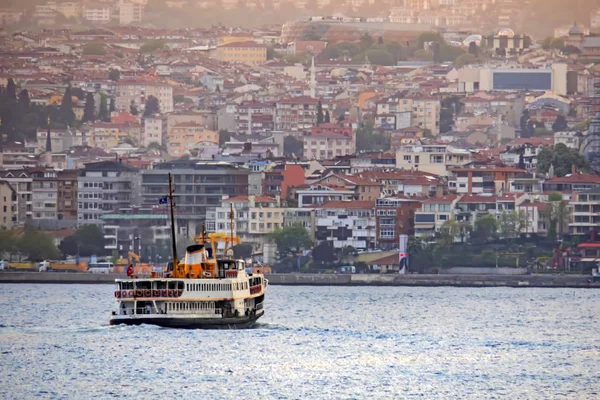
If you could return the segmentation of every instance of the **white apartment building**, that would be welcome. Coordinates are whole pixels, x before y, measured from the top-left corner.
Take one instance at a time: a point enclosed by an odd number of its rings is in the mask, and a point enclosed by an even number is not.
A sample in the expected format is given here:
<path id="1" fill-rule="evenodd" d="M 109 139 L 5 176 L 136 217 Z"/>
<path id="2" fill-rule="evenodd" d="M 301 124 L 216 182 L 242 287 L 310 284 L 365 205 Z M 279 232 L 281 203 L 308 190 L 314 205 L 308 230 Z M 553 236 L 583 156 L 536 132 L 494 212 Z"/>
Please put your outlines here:
<path id="1" fill-rule="evenodd" d="M 448 169 L 464 165 L 470 162 L 472 158 L 471 154 L 468 150 L 457 149 L 447 145 L 441 145 L 437 144 L 427 145 L 415 144 L 403 146 L 397 149 L 396 154 L 396 167 L 401 169 L 422 171 L 442 176 L 448 175 Z"/>
<path id="2" fill-rule="evenodd" d="M 332 159 L 334 157 L 354 154 L 355 150 L 355 137 L 351 127 L 332 123 L 328 123 L 313 127 L 310 135 L 303 137 L 303 154 L 305 159 L 312 160 Z"/>
<path id="3" fill-rule="evenodd" d="M 145 106 L 146 100 L 151 96 L 158 98 L 161 114 L 169 113 L 173 111 L 173 89 L 170 85 L 156 81 L 129 81 L 120 81 L 117 86 L 117 95 L 115 105 L 118 110 L 129 110 L 132 101 L 137 105 L 138 109 L 143 111 Z"/>
<path id="4" fill-rule="evenodd" d="M 142 22 L 144 5 L 140 4 L 134 2 L 121 0 L 119 4 L 119 21 L 120 25 L 124 25 L 137 24 Z"/>
<path id="5" fill-rule="evenodd" d="M 82 18 L 87 21 L 94 23 L 109 23 L 111 16 L 111 9 L 110 5 L 97 3 L 84 6 L 82 13 Z"/>

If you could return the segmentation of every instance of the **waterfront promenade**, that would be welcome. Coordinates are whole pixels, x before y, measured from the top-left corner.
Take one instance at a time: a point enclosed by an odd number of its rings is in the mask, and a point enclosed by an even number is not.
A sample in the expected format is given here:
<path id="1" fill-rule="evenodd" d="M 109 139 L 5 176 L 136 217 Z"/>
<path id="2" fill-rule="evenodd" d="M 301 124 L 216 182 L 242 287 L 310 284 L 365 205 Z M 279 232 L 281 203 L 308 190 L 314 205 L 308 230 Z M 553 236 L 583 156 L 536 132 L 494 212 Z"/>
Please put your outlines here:
<path id="1" fill-rule="evenodd" d="M 428 287 L 443 286 L 466 287 L 547 287 L 572 288 L 600 288 L 600 282 L 592 282 L 591 276 L 585 275 L 552 275 L 548 274 L 530 275 L 493 275 L 449 274 L 429 275 L 409 274 L 405 275 L 391 274 L 382 275 L 378 274 L 297 274 L 270 274 L 266 275 L 270 285 L 280 285 L 297 286 L 301 285 L 314 286 L 421 286 Z M 102 274 L 55 272 L 24 272 L 2 271 L 0 275 L 0 283 L 79 284 L 113 284 L 115 279 L 126 277 L 120 274 Z"/>

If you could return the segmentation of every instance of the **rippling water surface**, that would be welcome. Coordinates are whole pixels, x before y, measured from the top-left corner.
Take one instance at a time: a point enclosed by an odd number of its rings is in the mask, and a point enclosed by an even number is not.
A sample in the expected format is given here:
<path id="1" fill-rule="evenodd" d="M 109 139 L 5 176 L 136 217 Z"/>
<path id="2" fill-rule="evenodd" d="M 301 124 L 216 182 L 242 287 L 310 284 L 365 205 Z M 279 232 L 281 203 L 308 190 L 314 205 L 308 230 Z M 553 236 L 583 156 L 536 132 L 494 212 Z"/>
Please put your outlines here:
<path id="1" fill-rule="evenodd" d="M 195 399 L 392 399 L 417 397 L 427 399 L 549 398 L 600 399 L 600 291 L 585 290 L 533 289 L 390 288 L 378 287 L 269 287 L 265 314 L 257 328 L 249 330 L 209 331 L 172 330 L 149 326 L 131 327 L 108 327 L 109 312 L 114 305 L 112 285 L 0 285 L 0 399 L 62 398 Z"/>

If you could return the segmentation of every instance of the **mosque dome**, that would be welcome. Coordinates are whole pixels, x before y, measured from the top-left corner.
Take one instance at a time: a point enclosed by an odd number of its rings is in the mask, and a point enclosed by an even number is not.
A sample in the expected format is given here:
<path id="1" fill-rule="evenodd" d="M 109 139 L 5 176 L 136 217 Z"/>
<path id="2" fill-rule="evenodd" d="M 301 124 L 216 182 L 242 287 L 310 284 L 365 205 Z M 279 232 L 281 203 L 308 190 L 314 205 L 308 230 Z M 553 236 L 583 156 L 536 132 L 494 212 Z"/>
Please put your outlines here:
<path id="1" fill-rule="evenodd" d="M 576 22 L 569 30 L 568 34 L 571 35 L 575 36 L 576 35 L 583 35 L 584 33 L 582 27 L 580 27 Z"/>
<path id="2" fill-rule="evenodd" d="M 511 38 L 515 36 L 515 35 L 514 31 L 508 28 L 503 28 L 498 31 L 498 36 L 503 37 L 507 37 Z"/>

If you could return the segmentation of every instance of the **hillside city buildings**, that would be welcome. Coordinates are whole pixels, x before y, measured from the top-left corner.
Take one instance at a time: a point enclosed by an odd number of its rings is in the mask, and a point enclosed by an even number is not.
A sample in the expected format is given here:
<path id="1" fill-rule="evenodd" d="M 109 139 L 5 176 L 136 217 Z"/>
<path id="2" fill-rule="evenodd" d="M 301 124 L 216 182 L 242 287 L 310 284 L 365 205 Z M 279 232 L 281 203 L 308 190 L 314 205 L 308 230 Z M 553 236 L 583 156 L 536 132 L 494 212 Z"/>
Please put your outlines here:
<path id="1" fill-rule="evenodd" d="M 600 153 L 600 67 L 600 42 L 588 32 L 598 30 L 600 10 L 587 21 L 564 28 L 563 42 L 573 47 L 571 55 L 543 45 L 516 30 L 511 1 L 406 0 L 390 6 L 388 17 L 308 17 L 287 23 L 280 29 L 222 27 L 166 30 L 144 27 L 145 2 L 125 1 L 90 3 L 48 1 L 32 10 L 32 19 L 49 28 L 35 31 L 25 29 L 1 36 L 0 96 L 9 97 L 9 87 L 16 83 L 19 104 L 27 103 L 33 116 L 14 126 L 7 117 L 0 126 L 0 229 L 32 227 L 49 230 L 93 224 L 103 228 L 108 250 L 124 255 L 133 248 L 157 257 L 171 237 L 163 199 L 168 192 L 169 173 L 173 179 L 178 240 L 208 232 L 232 230 L 268 261 L 274 258 L 272 232 L 297 224 L 305 228 L 314 244 L 329 243 L 333 249 L 397 250 L 400 235 L 415 235 L 434 241 L 449 220 L 473 227 L 478 218 L 522 211 L 526 221 L 519 234 L 547 236 L 549 196 L 556 191 L 570 210 L 566 232 L 584 237 L 597 227 Z M 590 160 L 590 170 L 548 161 L 547 153 L 559 145 Z M 440 60 L 436 41 L 418 41 L 421 34 L 432 30 L 460 56 L 477 49 L 477 56 Z M 18 10 L 0 8 L 0 26 L 15 26 L 24 16 Z M 86 23 L 86 30 L 52 29 L 62 17 Z M 66 123 L 61 108 L 65 91 L 70 90 L 73 120 Z M 50 121 L 35 114 L 38 106 L 50 110 Z M 371 50 L 346 55 L 362 42 Z M 228 221 L 230 208 L 236 214 L 233 228 Z M 492 16 L 495 30 L 484 30 Z M 352 7 L 368 6 L 367 2 L 353 1 Z M 224 9 L 233 9 L 235 2 L 223 2 Z M 377 58 L 382 50 L 392 61 Z"/>

